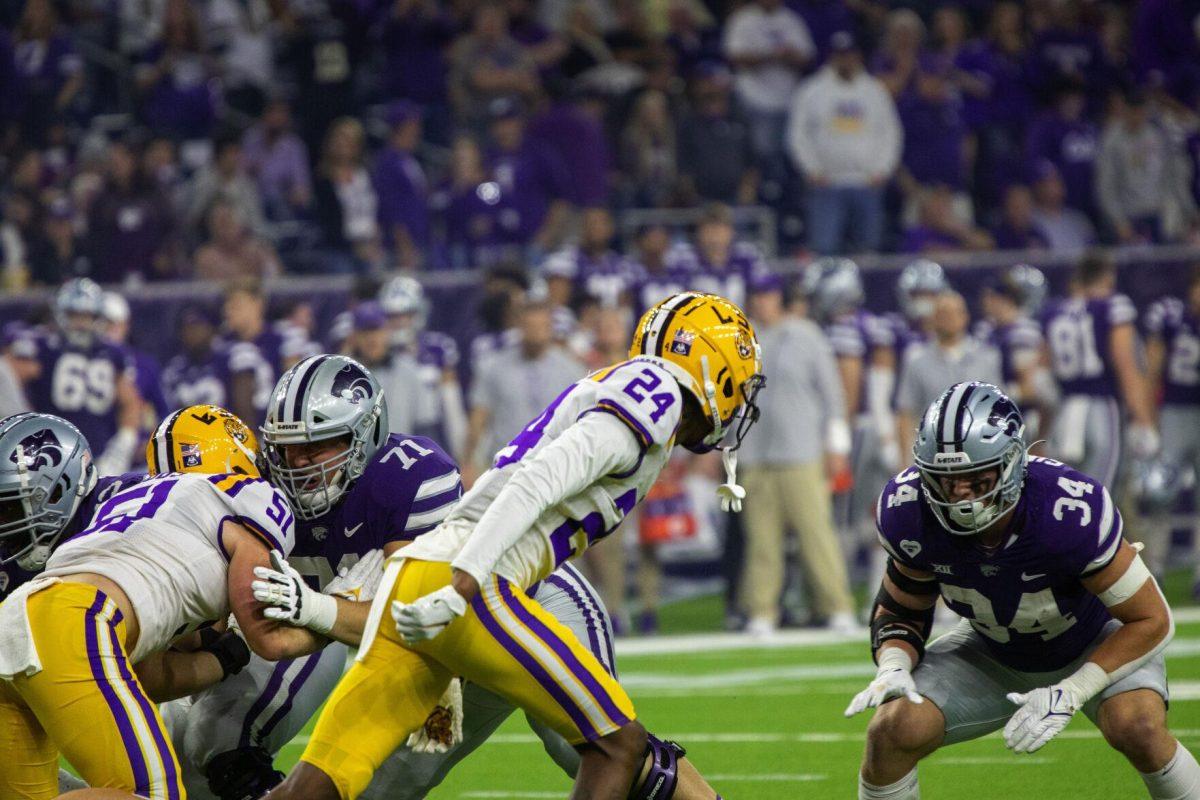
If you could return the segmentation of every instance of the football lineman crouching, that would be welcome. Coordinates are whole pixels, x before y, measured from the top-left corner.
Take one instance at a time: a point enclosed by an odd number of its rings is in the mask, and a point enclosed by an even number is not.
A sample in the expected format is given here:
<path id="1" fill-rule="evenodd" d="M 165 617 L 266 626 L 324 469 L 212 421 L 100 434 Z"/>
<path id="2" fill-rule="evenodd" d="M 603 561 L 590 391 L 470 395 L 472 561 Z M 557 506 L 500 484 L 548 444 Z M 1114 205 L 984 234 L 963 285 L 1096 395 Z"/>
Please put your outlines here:
<path id="1" fill-rule="evenodd" d="M 1003 727 L 1005 744 L 1016 753 L 1032 753 L 1046 744 L 1081 710 L 1097 724 L 1108 743 L 1129 759 L 1155 800 L 1200 799 L 1200 765 L 1166 728 L 1167 688 L 1163 650 L 1174 632 L 1169 607 L 1135 547 L 1123 538 L 1121 515 L 1103 484 L 1059 462 L 1028 456 L 1022 417 L 1014 403 L 992 384 L 958 383 L 931 405 L 919 425 L 913 452 L 916 464 L 887 483 L 876 505 L 880 538 L 890 557 L 872 624 L 872 648 L 879 668 L 875 679 L 846 709 L 847 716 L 879 705 L 869 729 L 858 789 L 859 800 L 916 800 L 919 796 L 917 762 L 942 746 L 976 738 Z M 938 594 L 965 620 L 925 648 Z"/>
<path id="2" fill-rule="evenodd" d="M 0 509 L 5 523 L 0 531 L 5 557 L 30 572 L 46 567 L 11 593 L 0 607 L 0 725 L 7 744 L 0 765 L 0 797 L 41 800 L 58 794 L 58 757 L 61 752 L 91 786 L 119 790 L 154 800 L 184 797 L 178 763 L 153 700 L 197 690 L 239 667 L 205 655 L 184 672 L 167 667 L 162 655 L 179 637 L 233 614 L 249 647 L 267 659 L 289 658 L 311 651 L 324 642 L 312 633 L 265 619 L 249 588 L 254 567 L 267 565 L 269 550 L 291 551 L 292 517 L 283 496 L 254 475 L 166 475 L 115 488 L 100 499 L 92 495 L 97 481 L 85 439 L 70 424 L 47 415 L 26 414 L 0 422 L 0 442 L 9 456 L 0 463 Z M 62 544 L 57 543 L 82 504 L 95 501 L 89 523 Z"/>

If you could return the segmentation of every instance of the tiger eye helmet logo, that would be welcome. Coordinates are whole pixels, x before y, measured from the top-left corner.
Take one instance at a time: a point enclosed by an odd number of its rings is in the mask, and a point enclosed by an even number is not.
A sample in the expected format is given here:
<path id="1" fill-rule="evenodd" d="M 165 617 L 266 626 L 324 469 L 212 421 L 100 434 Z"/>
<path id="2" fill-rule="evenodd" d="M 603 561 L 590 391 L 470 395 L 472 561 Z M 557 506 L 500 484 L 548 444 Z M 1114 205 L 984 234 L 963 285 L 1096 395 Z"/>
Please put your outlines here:
<path id="1" fill-rule="evenodd" d="M 740 332 L 736 335 L 735 344 L 738 354 L 742 359 L 747 360 L 752 357 L 754 350 L 752 343 L 748 335 L 744 332 Z"/>
<path id="2" fill-rule="evenodd" d="M 234 419 L 226 419 L 224 423 L 225 432 L 231 438 L 241 443 L 245 443 L 247 439 L 248 431 L 245 425 Z"/>

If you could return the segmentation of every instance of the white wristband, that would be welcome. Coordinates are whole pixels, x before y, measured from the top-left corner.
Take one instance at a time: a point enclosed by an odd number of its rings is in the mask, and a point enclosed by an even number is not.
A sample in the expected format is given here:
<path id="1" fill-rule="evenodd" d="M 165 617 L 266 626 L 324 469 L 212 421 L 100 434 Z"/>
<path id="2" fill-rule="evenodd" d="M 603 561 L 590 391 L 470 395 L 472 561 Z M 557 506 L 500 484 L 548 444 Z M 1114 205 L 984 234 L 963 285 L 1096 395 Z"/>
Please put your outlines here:
<path id="1" fill-rule="evenodd" d="M 336 622 L 338 614 L 338 606 L 336 598 L 332 596 L 311 591 L 309 595 L 312 606 L 310 619 L 306 627 L 314 632 L 324 635 L 328 634 L 333 628 Z"/>
<path id="2" fill-rule="evenodd" d="M 1069 677 L 1063 680 L 1061 684 L 1071 689 L 1080 705 L 1085 703 L 1110 685 L 1110 678 L 1107 672 L 1096 663 L 1088 661 Z"/>
<path id="3" fill-rule="evenodd" d="M 826 443 L 826 448 L 831 454 L 840 455 L 848 455 L 852 448 L 852 434 L 848 424 L 844 418 L 838 417 L 829 420 L 827 424 Z"/>
<path id="4" fill-rule="evenodd" d="M 886 670 L 898 668 L 911 673 L 914 665 L 910 655 L 903 649 L 897 646 L 884 647 L 879 653 L 877 662 L 878 668 L 877 672 L 880 673 Z"/>

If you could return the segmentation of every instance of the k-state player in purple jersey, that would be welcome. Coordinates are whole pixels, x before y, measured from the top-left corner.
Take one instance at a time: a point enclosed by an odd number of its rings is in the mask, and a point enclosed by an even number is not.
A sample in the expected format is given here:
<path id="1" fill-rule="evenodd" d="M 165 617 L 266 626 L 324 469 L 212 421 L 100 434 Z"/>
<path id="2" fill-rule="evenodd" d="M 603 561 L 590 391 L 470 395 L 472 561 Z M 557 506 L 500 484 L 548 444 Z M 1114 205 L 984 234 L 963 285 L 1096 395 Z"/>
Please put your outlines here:
<path id="1" fill-rule="evenodd" d="M 63 286 L 54 298 L 56 329 L 52 331 L 33 331 L 12 345 L 16 357 L 34 361 L 39 365 L 38 376 L 25 387 L 26 395 L 33 408 L 60 416 L 72 422 L 100 451 L 95 461 L 102 474 L 119 474 L 129 469 L 137 446 L 142 401 L 136 389 L 134 364 L 127 350 L 104 339 L 101 334 L 103 290 L 90 279 L 74 279 Z"/>
<path id="2" fill-rule="evenodd" d="M 1006 745 L 1016 753 L 1035 752 L 1058 734 L 1081 709 L 1140 773 L 1152 799 L 1200 798 L 1200 764 L 1166 729 L 1167 680 L 1162 652 L 1174 631 L 1170 608 L 1135 548 L 1123 538 L 1122 518 L 1106 488 L 1100 482 L 1057 461 L 1027 456 L 1024 421 L 1016 405 L 994 385 L 967 381 L 953 385 L 925 411 L 913 450 L 915 464 L 888 482 L 876 503 L 879 538 L 890 558 L 872 616 L 872 651 L 879 669 L 873 682 L 851 701 L 846 716 L 881 705 L 871 724 L 857 792 L 860 800 L 917 800 L 917 762 L 942 746 L 983 736 L 1003 727 Z M 925 649 L 938 594 L 964 620 Z"/>
<path id="3" fill-rule="evenodd" d="M 1146 458 L 1159 449 L 1149 394 L 1137 362 L 1135 322 L 1137 313 L 1129 297 L 1115 292 L 1116 270 L 1111 262 L 1099 255 L 1083 257 L 1075 269 L 1070 296 L 1050 302 L 1041 318 L 1051 370 L 1064 396 L 1052 425 L 1049 453 L 1110 485 L 1115 479 L 1121 457 L 1122 412 L 1128 416 L 1128 444 L 1135 457 Z"/>

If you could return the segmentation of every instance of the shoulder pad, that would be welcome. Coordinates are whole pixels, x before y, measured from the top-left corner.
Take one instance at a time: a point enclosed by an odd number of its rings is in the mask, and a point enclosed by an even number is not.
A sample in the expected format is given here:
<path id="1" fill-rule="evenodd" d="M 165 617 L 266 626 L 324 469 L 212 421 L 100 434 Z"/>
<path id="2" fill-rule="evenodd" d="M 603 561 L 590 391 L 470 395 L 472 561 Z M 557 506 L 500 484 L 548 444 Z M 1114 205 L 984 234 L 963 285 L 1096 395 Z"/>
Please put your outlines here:
<path id="1" fill-rule="evenodd" d="M 882 545 L 897 562 L 916 569 L 929 570 L 930 566 L 924 553 L 924 528 L 922 516 L 922 499 L 919 473 L 914 466 L 893 477 L 886 485 L 876 501 L 876 524 L 878 536 Z"/>
<path id="2" fill-rule="evenodd" d="M 654 445 L 666 445 L 672 440 L 680 422 L 682 410 L 682 398 L 680 385 L 669 369 L 656 358 L 642 356 L 593 373 L 585 381 L 595 385 L 595 404 L 582 411 L 581 415 L 594 412 L 609 413 L 621 420 L 633 433 L 644 449 Z"/>

